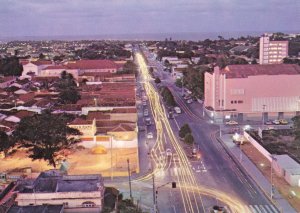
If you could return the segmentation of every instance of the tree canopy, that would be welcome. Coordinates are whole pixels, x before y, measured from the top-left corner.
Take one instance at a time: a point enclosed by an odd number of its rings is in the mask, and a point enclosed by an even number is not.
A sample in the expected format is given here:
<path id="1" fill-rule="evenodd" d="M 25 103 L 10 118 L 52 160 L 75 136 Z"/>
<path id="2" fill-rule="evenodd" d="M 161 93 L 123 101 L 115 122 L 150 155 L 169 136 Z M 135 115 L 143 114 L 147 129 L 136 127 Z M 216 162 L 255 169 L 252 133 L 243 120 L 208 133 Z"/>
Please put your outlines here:
<path id="1" fill-rule="evenodd" d="M 191 129 L 188 124 L 185 124 L 180 128 L 179 133 L 180 138 L 185 138 L 185 137 L 187 134 L 191 134 L 192 133 Z"/>
<path id="2" fill-rule="evenodd" d="M 5 157 L 6 156 L 7 156 L 8 153 L 10 148 L 12 148 L 14 144 L 13 141 L 5 132 L 1 131 L 0 132 L 0 152 L 3 152 Z"/>
<path id="3" fill-rule="evenodd" d="M 176 103 L 173 95 L 169 89 L 168 87 L 162 87 L 161 90 L 161 94 L 164 100 L 168 106 L 174 106 L 172 107 L 176 106 Z"/>
<path id="4" fill-rule="evenodd" d="M 61 74 L 61 76 L 56 85 L 57 88 L 59 92 L 59 99 L 60 103 L 67 104 L 75 104 L 80 98 L 80 94 L 77 88 L 77 87 L 76 83 L 72 74 L 68 73 L 65 71 L 64 70 Z"/>
<path id="5" fill-rule="evenodd" d="M 19 76 L 21 75 L 23 70 L 23 66 L 19 63 L 19 61 L 17 57 L 6 57 L 1 59 L 0 60 L 0 75 L 9 76 Z"/>
<path id="6" fill-rule="evenodd" d="M 29 153 L 30 153 L 29 157 L 33 159 L 33 160 L 42 159 L 46 161 L 51 165 L 56 166 L 56 160 L 58 156 L 59 151 L 70 148 L 74 144 L 78 142 L 73 136 L 76 135 L 80 135 L 80 132 L 76 129 L 71 128 L 67 126 L 68 118 L 62 114 L 58 115 L 51 114 L 50 112 L 44 112 L 41 114 L 37 114 L 33 116 L 23 118 L 18 125 L 14 131 L 13 136 L 19 146 L 23 148 L 27 148 Z"/>

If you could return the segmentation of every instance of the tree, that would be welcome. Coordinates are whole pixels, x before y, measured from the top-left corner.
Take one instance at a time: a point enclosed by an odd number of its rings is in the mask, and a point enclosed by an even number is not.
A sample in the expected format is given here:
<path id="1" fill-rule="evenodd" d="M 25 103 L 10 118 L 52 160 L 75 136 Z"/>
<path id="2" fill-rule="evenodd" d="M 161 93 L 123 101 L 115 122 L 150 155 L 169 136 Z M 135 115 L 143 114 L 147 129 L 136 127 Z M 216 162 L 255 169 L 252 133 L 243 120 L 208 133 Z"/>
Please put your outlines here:
<path id="1" fill-rule="evenodd" d="M 137 67 L 135 63 L 131 61 L 128 61 L 124 64 L 123 69 L 123 70 L 118 73 L 130 74 L 134 74 L 137 75 Z"/>
<path id="2" fill-rule="evenodd" d="M 70 121 L 68 117 L 62 114 L 58 115 L 54 115 L 47 111 L 41 114 L 37 114 L 33 116 L 23 118 L 18 125 L 14 131 L 13 136 L 16 142 L 20 146 L 18 147 L 27 148 L 29 153 L 30 153 L 29 157 L 33 159 L 33 160 L 42 159 L 46 161 L 55 168 L 58 155 L 61 150 L 70 148 L 70 147 L 79 141 L 73 136 L 82 134 L 76 129 L 74 129 L 67 126 L 67 122 Z"/>
<path id="3" fill-rule="evenodd" d="M 190 133 L 192 133 L 191 129 L 188 124 L 185 124 L 180 128 L 179 133 L 180 138 L 185 138 L 186 135 Z"/>
<path id="4" fill-rule="evenodd" d="M 72 74 L 68 73 L 65 71 L 63 71 L 59 80 L 57 83 L 57 86 L 56 86 L 59 92 L 59 102 L 65 104 L 74 104 L 81 98 L 80 95 L 79 91 L 77 90 L 77 86 L 73 76 Z"/>
<path id="5" fill-rule="evenodd" d="M 181 77 L 180 79 L 176 79 L 175 84 L 177 87 L 182 88 L 183 84 L 182 86 L 182 81 L 183 81 Z"/>
<path id="6" fill-rule="evenodd" d="M 0 59 L 0 75 L 9 76 L 19 76 L 21 75 L 23 70 L 23 66 L 19 63 L 19 61 L 17 57 L 8 57 Z"/>
<path id="7" fill-rule="evenodd" d="M 194 138 L 192 134 L 191 133 L 187 133 L 189 134 L 186 134 L 184 138 L 184 142 L 188 144 L 193 144 L 194 142 Z"/>
<path id="8" fill-rule="evenodd" d="M 294 139 L 295 141 L 300 143 L 300 117 L 299 115 L 292 118 L 293 123 L 294 135 Z"/>
<path id="9" fill-rule="evenodd" d="M 39 54 L 39 59 L 42 59 L 40 60 L 45 59 L 45 55 L 42 53 Z"/>
<path id="10" fill-rule="evenodd" d="M 161 89 L 161 93 L 164 100 L 167 104 L 169 106 L 174 106 L 172 107 L 176 106 L 176 103 L 173 95 L 169 89 L 170 88 L 164 87 Z"/>
<path id="11" fill-rule="evenodd" d="M 161 83 L 161 81 L 159 77 L 156 77 L 155 80 L 156 85 L 157 84 Z"/>
<path id="12" fill-rule="evenodd" d="M 0 131 L 0 152 L 3 152 L 4 153 L 4 157 L 6 157 L 8 155 L 10 148 L 12 148 L 14 145 L 13 140 L 11 140 L 11 139 L 4 131 Z"/>

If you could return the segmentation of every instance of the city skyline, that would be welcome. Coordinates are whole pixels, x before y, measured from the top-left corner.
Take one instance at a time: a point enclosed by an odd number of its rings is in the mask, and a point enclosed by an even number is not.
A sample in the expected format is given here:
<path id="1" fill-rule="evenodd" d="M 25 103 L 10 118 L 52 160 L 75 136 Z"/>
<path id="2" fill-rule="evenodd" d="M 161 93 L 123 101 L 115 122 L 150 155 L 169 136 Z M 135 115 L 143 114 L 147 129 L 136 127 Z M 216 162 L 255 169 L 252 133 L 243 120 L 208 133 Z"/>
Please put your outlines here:
<path id="1" fill-rule="evenodd" d="M 276 31 L 297 32 L 300 20 L 298 13 L 300 7 L 300 3 L 296 0 L 283 1 L 273 0 L 267 0 L 263 2 L 256 0 L 242 2 L 238 0 L 218 1 L 201 1 L 191 0 L 187 5 L 185 1 L 180 0 L 172 1 L 139 1 L 133 0 L 127 1 L 119 0 L 106 2 L 93 0 L 85 1 L 80 0 L 72 1 L 68 0 L 64 1 L 40 1 L 32 0 L 24 2 L 14 0 L 1 3 L 0 16 L 1 37 L 32 36 L 60 36 L 113 35 L 136 34 L 179 33 L 234 32 L 265 32 Z"/>

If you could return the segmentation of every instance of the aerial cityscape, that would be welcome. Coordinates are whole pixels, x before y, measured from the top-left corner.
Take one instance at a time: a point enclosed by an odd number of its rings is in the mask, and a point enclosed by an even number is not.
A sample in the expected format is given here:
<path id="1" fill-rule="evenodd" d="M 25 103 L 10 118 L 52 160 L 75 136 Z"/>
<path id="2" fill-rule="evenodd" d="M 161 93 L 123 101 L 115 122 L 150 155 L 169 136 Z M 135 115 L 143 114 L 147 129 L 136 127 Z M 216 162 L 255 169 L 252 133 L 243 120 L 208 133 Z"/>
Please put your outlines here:
<path id="1" fill-rule="evenodd" d="M 248 1 L 168 0 L 139 1 L 135 0 L 70 0 L 56 1 L 44 0 L 8 1 L 2 0 L 0 11 L 0 213 L 296 213 L 300 211 L 300 1 L 296 0 L 252 0 Z"/>

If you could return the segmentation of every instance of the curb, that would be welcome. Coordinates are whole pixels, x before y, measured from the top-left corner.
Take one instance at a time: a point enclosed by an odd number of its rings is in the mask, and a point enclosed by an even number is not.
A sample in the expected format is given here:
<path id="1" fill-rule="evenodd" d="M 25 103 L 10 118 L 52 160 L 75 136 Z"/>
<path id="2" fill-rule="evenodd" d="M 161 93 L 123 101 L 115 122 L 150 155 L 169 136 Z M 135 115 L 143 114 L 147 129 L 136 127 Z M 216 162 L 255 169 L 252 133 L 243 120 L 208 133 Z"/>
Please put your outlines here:
<path id="1" fill-rule="evenodd" d="M 247 176 L 251 181 L 251 183 L 256 185 L 263 193 L 270 202 L 276 207 L 279 212 L 282 212 L 279 207 L 278 203 L 275 201 L 270 199 L 269 195 L 265 191 L 255 179 L 248 173 L 244 167 L 236 157 L 232 153 L 224 143 L 222 139 L 220 137 L 216 136 L 218 134 L 216 133 L 215 132 L 216 140 L 219 142 L 226 152 L 235 163 L 237 165 L 238 165 L 239 170 L 241 171 L 243 175 Z"/>

